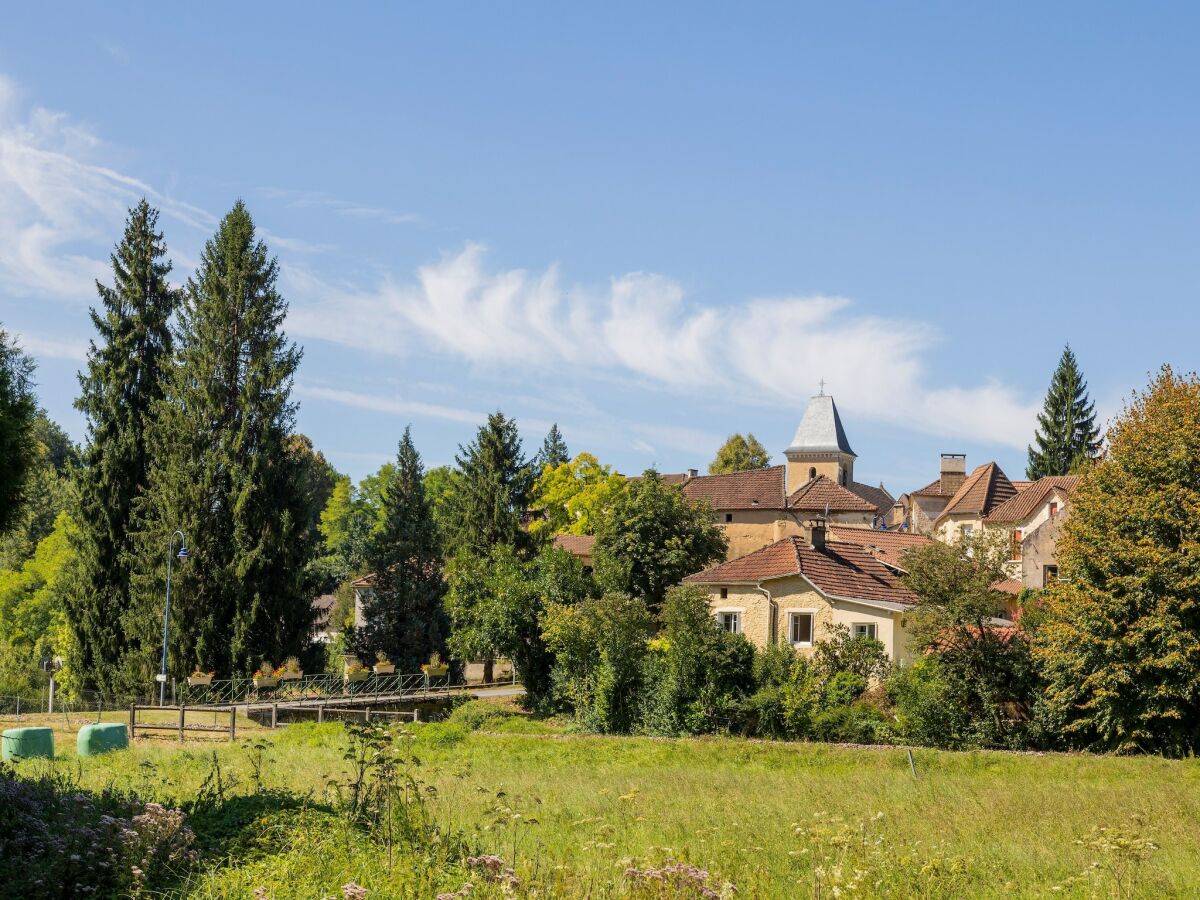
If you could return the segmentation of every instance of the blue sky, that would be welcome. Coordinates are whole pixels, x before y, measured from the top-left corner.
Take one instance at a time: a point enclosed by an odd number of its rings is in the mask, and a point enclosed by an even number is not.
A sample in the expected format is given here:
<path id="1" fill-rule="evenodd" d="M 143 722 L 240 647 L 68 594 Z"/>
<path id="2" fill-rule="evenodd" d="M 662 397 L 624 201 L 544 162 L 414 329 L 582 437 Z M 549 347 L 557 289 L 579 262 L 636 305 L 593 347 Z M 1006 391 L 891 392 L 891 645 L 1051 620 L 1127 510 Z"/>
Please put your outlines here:
<path id="1" fill-rule="evenodd" d="M 79 439 L 85 429 L 71 405 L 90 328 L 87 312 L 127 207 L 145 192 L 158 207 L 180 280 L 220 215 L 242 196 L 282 265 L 290 333 L 306 350 L 296 386 L 300 426 L 339 468 L 359 478 L 391 456 L 407 422 L 429 464 L 445 463 L 490 409 L 516 416 L 531 449 L 558 420 L 573 451 L 588 449 L 625 472 L 705 466 L 726 433 L 751 430 L 774 452 L 784 449 L 820 377 L 839 403 L 864 482 L 883 480 L 895 495 L 933 479 L 940 450 L 966 452 L 971 465 L 993 459 L 1020 478 L 1037 408 L 1064 342 L 1071 341 L 1106 417 L 1163 362 L 1194 368 L 1200 220 L 1200 66 L 1194 48 L 1200 14 L 1184 5 L 1036 4 L 700 5 L 426 4 L 404 8 L 305 4 L 83 5 L 8 8 L 0 35 L 0 321 L 38 358 L 41 401 Z"/>

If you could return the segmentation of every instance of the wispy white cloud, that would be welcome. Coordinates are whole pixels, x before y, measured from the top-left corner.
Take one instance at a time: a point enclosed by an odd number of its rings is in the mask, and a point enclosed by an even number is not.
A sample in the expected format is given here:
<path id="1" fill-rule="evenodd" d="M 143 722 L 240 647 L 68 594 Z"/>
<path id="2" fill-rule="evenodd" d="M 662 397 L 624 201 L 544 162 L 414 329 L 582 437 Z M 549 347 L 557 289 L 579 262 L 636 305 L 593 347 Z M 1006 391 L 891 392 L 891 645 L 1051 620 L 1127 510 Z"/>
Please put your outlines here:
<path id="1" fill-rule="evenodd" d="M 264 197 L 280 201 L 293 208 L 318 208 L 330 210 L 336 214 L 353 218 L 371 219 L 385 224 L 406 225 L 421 223 L 422 217 L 415 213 L 400 211 L 342 200 L 324 192 L 295 190 L 276 188 L 265 188 L 259 191 Z"/>
<path id="2" fill-rule="evenodd" d="M 1028 433 L 1037 407 L 998 380 L 963 386 L 934 382 L 924 361 L 941 339 L 934 327 L 920 321 L 883 318 L 862 313 L 846 297 L 816 296 L 751 299 L 720 307 L 690 303 L 679 283 L 663 275 L 631 273 L 615 277 L 601 291 L 563 285 L 557 266 L 536 274 L 521 270 L 488 270 L 483 247 L 474 244 L 419 269 L 412 281 L 386 280 L 367 291 L 326 283 L 311 272 L 290 272 L 295 303 L 288 322 L 293 333 L 386 354 L 433 352 L 483 367 L 516 364 L 548 371 L 565 366 L 636 379 L 649 386 L 678 391 L 703 392 L 756 404 L 802 405 L 823 377 L 842 406 L 858 415 L 933 434 L 1019 446 L 1019 437 Z M 648 442 L 673 446 L 660 436 Z"/>
<path id="3" fill-rule="evenodd" d="M 145 195 L 168 217 L 198 229 L 210 230 L 217 220 L 203 210 L 160 193 L 146 183 L 92 161 L 104 147 L 99 138 L 64 115 L 39 107 L 23 109 L 19 90 L 11 80 L 0 75 L 0 235 L 0 285 L 27 294 L 90 299 L 94 294 L 93 280 L 105 276 L 107 251 L 120 230 L 127 208 Z"/>
<path id="4" fill-rule="evenodd" d="M 442 405 L 333 388 L 298 383 L 295 388 L 296 395 L 332 402 L 341 405 L 360 409 L 397 415 L 433 418 L 475 425 L 482 423 L 488 418 L 486 413 Z"/>
<path id="5" fill-rule="evenodd" d="M 82 362 L 86 360 L 88 346 L 86 341 L 82 340 L 75 341 L 44 337 L 26 332 L 16 334 L 17 341 L 24 351 L 36 359 L 53 358 Z"/>

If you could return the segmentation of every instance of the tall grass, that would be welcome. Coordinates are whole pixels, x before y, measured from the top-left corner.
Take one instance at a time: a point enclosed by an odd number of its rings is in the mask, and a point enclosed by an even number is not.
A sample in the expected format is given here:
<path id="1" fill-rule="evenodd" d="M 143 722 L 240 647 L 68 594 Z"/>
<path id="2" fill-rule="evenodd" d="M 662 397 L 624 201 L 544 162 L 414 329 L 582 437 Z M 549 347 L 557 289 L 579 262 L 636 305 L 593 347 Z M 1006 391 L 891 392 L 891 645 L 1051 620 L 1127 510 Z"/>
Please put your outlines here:
<path id="1" fill-rule="evenodd" d="M 914 750 L 915 779 L 905 750 L 762 742 L 720 738 L 673 740 L 569 734 L 556 726 L 470 705 L 446 722 L 408 727 L 369 749 L 395 768 L 365 774 L 341 725 L 296 725 L 236 746 L 177 746 L 140 743 L 128 752 L 80 760 L 82 785 L 96 790 L 113 785 L 189 810 L 204 859 L 180 890 L 196 897 L 326 897 L 364 888 L 368 897 L 465 896 L 528 896 L 723 896 L 784 897 L 874 896 L 1194 896 L 1200 894 L 1200 767 L 1194 760 Z M 395 797 L 420 795 L 420 810 L 407 809 L 408 832 L 384 833 L 399 820 L 379 812 L 380 778 L 389 779 Z M 357 814 L 346 799 L 352 783 L 375 784 L 375 813 Z M 221 803 L 212 800 L 216 776 L 221 779 Z"/>

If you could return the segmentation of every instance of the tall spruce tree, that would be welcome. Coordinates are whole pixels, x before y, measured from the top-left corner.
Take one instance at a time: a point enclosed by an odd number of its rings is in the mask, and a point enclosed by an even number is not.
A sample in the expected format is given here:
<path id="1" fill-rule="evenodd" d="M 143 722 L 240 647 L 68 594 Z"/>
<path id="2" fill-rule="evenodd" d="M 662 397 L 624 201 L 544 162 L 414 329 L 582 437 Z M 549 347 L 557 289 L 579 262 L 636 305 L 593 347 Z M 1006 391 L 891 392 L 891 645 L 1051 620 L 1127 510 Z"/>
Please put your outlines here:
<path id="1" fill-rule="evenodd" d="M 172 593 L 169 669 L 178 676 L 197 666 L 223 673 L 247 673 L 264 658 L 275 662 L 304 648 L 313 618 L 304 574 L 315 537 L 302 459 L 288 449 L 296 411 L 289 394 L 301 353 L 281 329 L 288 306 L 276 288 L 278 270 L 243 203 L 239 200 L 206 244 L 198 270 L 188 283 L 177 332 L 178 356 L 152 429 L 150 489 L 140 507 L 135 604 L 124 620 L 142 649 L 134 661 L 139 678 L 155 670 L 162 625 L 165 559 L 170 535 L 178 528 L 186 534 L 191 558 L 175 568 Z"/>
<path id="2" fill-rule="evenodd" d="M 480 429 L 474 441 L 466 447 L 461 447 L 455 461 L 461 474 L 448 511 L 448 539 L 453 542 L 452 548 L 484 556 L 496 545 L 505 544 L 524 550 L 531 547 L 533 540 L 521 523 L 530 503 L 534 480 L 533 466 L 524 457 L 516 423 L 497 410 Z"/>
<path id="3" fill-rule="evenodd" d="M 1028 463 L 1026 474 L 1029 479 L 1068 474 L 1080 464 L 1095 457 L 1100 449 L 1100 433 L 1096 424 L 1095 407 L 1088 397 L 1087 386 L 1072 351 L 1068 345 L 1064 350 L 1050 384 L 1043 410 L 1038 417 L 1038 427 L 1035 437 L 1035 446 L 1028 447 Z"/>
<path id="4" fill-rule="evenodd" d="M 547 466 L 554 468 L 570 460 L 568 448 L 556 423 L 553 423 L 546 437 L 536 460 L 536 476 Z"/>
<path id="5" fill-rule="evenodd" d="M 384 488 L 381 527 L 371 540 L 367 562 L 374 575 L 373 591 L 364 608 L 365 624 L 359 641 L 363 650 L 384 651 L 401 672 L 413 672 L 435 652 L 444 655 L 449 627 L 442 600 L 445 591 L 437 531 L 430 503 L 425 493 L 423 465 L 411 439 L 411 428 L 406 428 L 398 449 L 395 475 Z"/>
<path id="6" fill-rule="evenodd" d="M 4 330 L 0 327 L 0 532 L 4 531 L 17 517 L 30 471 L 35 466 L 36 450 L 33 434 L 34 423 L 38 411 L 32 383 L 33 362 Z"/>
<path id="7" fill-rule="evenodd" d="M 128 646 L 120 621 L 130 602 L 133 501 L 147 488 L 149 464 L 148 434 L 158 402 L 162 399 L 164 374 L 170 367 L 173 343 L 169 322 L 180 301 L 180 294 L 167 283 L 171 267 L 162 233 L 157 230 L 158 212 L 143 199 L 128 215 L 123 237 L 111 256 L 113 287 L 96 282 L 101 305 L 90 312 L 98 337 L 90 343 L 86 372 L 79 375 L 82 392 L 76 403 L 88 422 L 88 441 L 78 482 L 80 511 L 77 541 L 80 566 L 75 594 L 64 598 L 80 652 L 77 669 L 101 690 L 118 690 L 118 665 Z"/>

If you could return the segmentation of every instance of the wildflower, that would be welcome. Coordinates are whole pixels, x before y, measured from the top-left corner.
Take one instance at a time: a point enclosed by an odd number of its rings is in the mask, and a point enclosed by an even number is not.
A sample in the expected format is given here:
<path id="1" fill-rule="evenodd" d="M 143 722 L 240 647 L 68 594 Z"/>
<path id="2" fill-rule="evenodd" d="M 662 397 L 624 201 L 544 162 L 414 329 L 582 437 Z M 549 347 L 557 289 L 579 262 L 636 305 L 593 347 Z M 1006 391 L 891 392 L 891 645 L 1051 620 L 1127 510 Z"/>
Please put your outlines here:
<path id="1" fill-rule="evenodd" d="M 344 900 L 366 900 L 367 896 L 367 890 L 363 887 L 353 882 L 348 882 L 342 886 L 342 893 Z"/>

